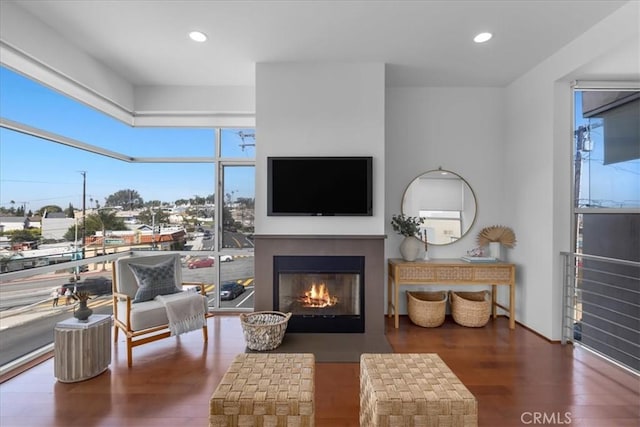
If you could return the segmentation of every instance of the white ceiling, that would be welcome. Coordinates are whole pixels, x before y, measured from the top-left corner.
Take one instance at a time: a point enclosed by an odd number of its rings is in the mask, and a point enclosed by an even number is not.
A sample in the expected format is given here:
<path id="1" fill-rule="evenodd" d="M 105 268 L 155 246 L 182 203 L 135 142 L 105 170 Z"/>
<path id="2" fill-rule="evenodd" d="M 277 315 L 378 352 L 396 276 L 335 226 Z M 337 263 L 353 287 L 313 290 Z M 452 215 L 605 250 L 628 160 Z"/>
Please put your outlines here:
<path id="1" fill-rule="evenodd" d="M 256 62 L 387 62 L 387 86 L 505 86 L 623 5 L 626 1 L 569 0 L 433 1 L 293 1 L 180 1 L 138 0 L 118 1 L 88 0 L 16 0 L 15 2 L 54 30 L 134 85 L 205 86 L 254 85 Z M 195 29 L 208 33 L 209 41 L 203 44 L 193 43 L 186 34 Z M 489 42 L 480 46 L 472 42 L 473 35 L 482 31 L 491 31 L 495 37 Z"/>

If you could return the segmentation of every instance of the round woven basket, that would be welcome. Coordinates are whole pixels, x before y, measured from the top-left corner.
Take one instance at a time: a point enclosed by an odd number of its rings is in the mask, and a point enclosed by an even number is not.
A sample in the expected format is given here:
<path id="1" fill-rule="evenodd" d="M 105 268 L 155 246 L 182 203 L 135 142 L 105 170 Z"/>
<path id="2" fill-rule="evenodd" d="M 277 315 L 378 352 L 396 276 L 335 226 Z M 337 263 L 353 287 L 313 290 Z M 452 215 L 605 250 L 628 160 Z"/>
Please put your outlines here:
<path id="1" fill-rule="evenodd" d="M 488 322 L 491 312 L 491 302 L 489 298 L 489 292 L 485 290 L 476 292 L 458 292 L 450 291 L 451 313 L 455 322 L 463 326 L 470 327 L 482 327 Z"/>
<path id="2" fill-rule="evenodd" d="M 430 292 L 411 292 L 407 291 L 407 309 L 410 320 L 415 324 L 422 327 L 437 327 L 443 324 L 445 319 L 446 304 L 447 298 L 446 292 L 442 291 Z"/>
<path id="3" fill-rule="evenodd" d="M 244 313 L 240 314 L 240 318 L 247 347 L 252 350 L 261 351 L 273 350 L 281 344 L 287 327 L 288 321 L 292 314 L 273 311 L 262 311 L 246 314 Z"/>

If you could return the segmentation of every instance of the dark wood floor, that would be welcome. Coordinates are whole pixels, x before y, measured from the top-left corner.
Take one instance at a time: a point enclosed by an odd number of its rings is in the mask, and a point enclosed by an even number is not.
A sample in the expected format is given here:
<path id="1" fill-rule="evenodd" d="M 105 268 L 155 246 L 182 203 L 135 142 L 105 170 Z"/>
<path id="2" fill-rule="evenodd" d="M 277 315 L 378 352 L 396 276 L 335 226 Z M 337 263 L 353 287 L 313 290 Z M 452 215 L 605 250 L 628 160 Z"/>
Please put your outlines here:
<path id="1" fill-rule="evenodd" d="M 479 426 L 557 425 L 617 427 L 640 425 L 640 384 L 638 377 L 602 361 L 583 350 L 550 342 L 519 325 L 511 332 L 506 318 L 500 318 L 481 329 L 459 327 L 448 319 L 442 327 L 429 329 L 414 326 L 404 316 L 398 330 L 387 318 L 387 337 L 395 352 L 437 353 L 479 400 Z M 234 356 L 246 348 L 237 316 L 221 316 L 209 319 L 209 343 L 203 344 L 201 333 L 196 332 L 150 344 L 134 349 L 134 367 L 128 370 L 122 340 L 113 349 L 113 360 L 108 371 L 90 380 L 68 384 L 58 383 L 53 374 L 53 359 L 49 359 L 0 385 L 0 423 L 1 427 L 20 426 L 208 426 L 208 400 Z M 359 364 L 317 363 L 316 368 L 316 426 L 359 426 Z"/>

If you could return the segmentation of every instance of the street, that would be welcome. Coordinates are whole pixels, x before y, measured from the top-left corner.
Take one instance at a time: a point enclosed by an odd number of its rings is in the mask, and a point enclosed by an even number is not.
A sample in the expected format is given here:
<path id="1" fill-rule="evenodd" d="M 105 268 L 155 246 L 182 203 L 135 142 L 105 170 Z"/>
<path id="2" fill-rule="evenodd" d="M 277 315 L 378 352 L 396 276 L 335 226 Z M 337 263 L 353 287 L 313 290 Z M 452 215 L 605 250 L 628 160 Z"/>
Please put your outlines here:
<path id="1" fill-rule="evenodd" d="M 0 367 L 37 349 L 45 346 L 53 342 L 54 338 L 54 327 L 56 323 L 73 316 L 73 305 L 65 306 L 63 300 L 59 310 L 50 310 L 46 315 L 30 318 L 27 324 L 0 330 Z M 95 314 L 112 314 L 112 307 L 110 303 L 110 297 L 103 296 L 101 306 L 95 303 L 91 304 Z M 2 321 L 0 321 L 0 326 L 2 326 Z M 108 306 L 105 302 L 109 302 Z"/>

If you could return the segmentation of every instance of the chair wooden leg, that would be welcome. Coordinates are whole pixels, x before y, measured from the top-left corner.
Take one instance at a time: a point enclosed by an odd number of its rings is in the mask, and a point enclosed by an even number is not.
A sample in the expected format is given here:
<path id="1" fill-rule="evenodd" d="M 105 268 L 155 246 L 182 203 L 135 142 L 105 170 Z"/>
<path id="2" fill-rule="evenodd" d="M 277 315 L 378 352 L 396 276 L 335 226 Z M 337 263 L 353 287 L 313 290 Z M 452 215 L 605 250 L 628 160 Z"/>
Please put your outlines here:
<path id="1" fill-rule="evenodd" d="M 127 337 L 127 364 L 130 369 L 132 366 L 132 339 L 129 337 Z"/>
<path id="2" fill-rule="evenodd" d="M 117 342 L 118 337 L 118 333 L 119 329 L 117 325 L 114 325 L 114 332 L 113 334 L 114 338 L 114 342 Z"/>
<path id="3" fill-rule="evenodd" d="M 208 342 L 208 329 L 206 325 L 202 327 L 203 333 L 203 337 L 205 342 Z"/>

